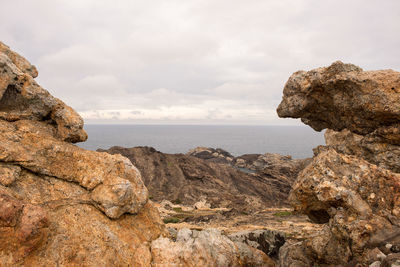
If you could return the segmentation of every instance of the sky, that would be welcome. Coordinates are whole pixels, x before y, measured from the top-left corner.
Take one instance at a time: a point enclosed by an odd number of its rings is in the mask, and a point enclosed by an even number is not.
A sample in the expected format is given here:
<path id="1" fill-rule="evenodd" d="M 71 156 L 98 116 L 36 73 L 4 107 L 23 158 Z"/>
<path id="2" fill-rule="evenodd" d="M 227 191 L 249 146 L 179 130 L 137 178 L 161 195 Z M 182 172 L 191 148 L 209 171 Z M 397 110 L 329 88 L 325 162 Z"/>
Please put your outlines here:
<path id="1" fill-rule="evenodd" d="M 400 70 L 400 0 L 247 0 L 113 0 L 1 0 L 0 19 L 0 40 L 25 57 L 39 69 L 39 77 L 35 79 L 40 85 L 78 111 L 88 124 L 161 124 L 300 125 L 299 120 L 281 119 L 276 115 L 276 109 L 281 100 L 284 84 L 293 72 L 329 65 L 336 60 L 355 64 L 366 70 L 381 69 Z"/>

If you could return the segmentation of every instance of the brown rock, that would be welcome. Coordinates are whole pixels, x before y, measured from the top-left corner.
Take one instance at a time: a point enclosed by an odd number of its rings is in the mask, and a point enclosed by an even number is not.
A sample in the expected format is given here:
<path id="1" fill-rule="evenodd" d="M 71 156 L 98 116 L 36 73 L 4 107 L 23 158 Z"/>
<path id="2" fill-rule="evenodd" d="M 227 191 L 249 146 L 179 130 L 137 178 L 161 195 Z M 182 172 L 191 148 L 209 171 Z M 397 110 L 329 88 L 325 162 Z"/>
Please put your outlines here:
<path id="1" fill-rule="evenodd" d="M 123 215 L 119 218 L 111 220 L 91 204 L 89 192 L 77 184 L 53 177 L 34 174 L 22 169 L 20 179 L 16 180 L 11 187 L 0 187 L 0 191 L 8 195 L 12 194 L 19 199 L 24 199 L 24 203 L 12 198 L 13 209 L 6 213 L 0 210 L 0 214 L 11 214 L 6 218 L 17 218 L 8 220 L 8 225 L 16 225 L 12 228 L 0 226 L 0 266 L 18 265 L 29 266 L 52 266 L 58 263 L 61 266 L 123 266 L 127 265 L 136 266 L 150 266 L 151 256 L 149 247 L 152 240 L 157 239 L 164 231 L 164 226 L 155 207 L 149 202 L 135 215 Z M 47 227 L 41 223 L 43 222 L 39 208 L 46 213 Z M 7 202 L 0 198 L 0 207 Z M 25 209 L 32 205 L 37 208 Z M 0 217 L 0 222 L 4 220 Z"/>
<path id="2" fill-rule="evenodd" d="M 0 185 L 7 186 L 11 185 L 19 176 L 21 169 L 19 166 L 9 164 L 5 164 L 1 162 L 0 163 Z"/>
<path id="3" fill-rule="evenodd" d="M 0 251 L 4 254 L 12 255 L 13 259 L 9 264 L 16 263 L 16 260 L 26 257 L 29 253 L 38 247 L 47 236 L 48 232 L 48 219 L 45 210 L 38 206 L 25 203 L 14 198 L 7 194 L 0 192 Z M 0 264 L 5 262 L 1 262 L 5 259 L 0 257 Z M 7 259 L 8 264 L 9 259 Z"/>
<path id="4" fill-rule="evenodd" d="M 213 207 L 233 207 L 239 210 L 250 210 L 261 209 L 267 206 L 272 206 L 283 205 L 287 203 L 287 197 L 290 190 L 290 186 L 294 179 L 294 177 L 279 176 L 270 172 L 265 174 L 261 173 L 257 174 L 253 174 L 245 173 L 227 164 L 219 164 L 191 156 L 180 154 L 168 154 L 157 151 L 153 148 L 145 147 L 124 148 L 120 147 L 113 147 L 108 150 L 103 150 L 99 149 L 98 151 L 105 151 L 112 154 L 120 154 L 130 159 L 133 164 L 138 167 L 145 183 L 153 200 L 160 202 L 164 199 L 188 205 L 193 205 L 203 199 L 205 201 Z"/>
<path id="5" fill-rule="evenodd" d="M 399 122 L 400 118 L 400 73 L 392 70 L 372 71 L 364 71 L 355 65 L 347 64 L 337 61 L 328 67 L 315 69 L 307 72 L 299 71 L 293 74 L 286 83 L 283 93 L 283 99 L 277 110 L 279 117 L 286 117 L 301 118 L 303 122 L 318 131 L 327 128 L 339 131 L 345 128 L 359 134 L 367 134 L 382 126 L 386 127 Z"/>

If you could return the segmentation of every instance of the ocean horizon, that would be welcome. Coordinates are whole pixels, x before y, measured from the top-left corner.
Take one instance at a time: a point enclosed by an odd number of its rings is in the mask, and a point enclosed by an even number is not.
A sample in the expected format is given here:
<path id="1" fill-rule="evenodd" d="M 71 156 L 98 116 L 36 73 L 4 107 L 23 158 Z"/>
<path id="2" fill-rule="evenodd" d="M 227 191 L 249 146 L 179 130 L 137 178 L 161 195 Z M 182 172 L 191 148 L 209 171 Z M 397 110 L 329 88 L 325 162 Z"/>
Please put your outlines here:
<path id="1" fill-rule="evenodd" d="M 84 127 L 89 136 L 87 141 L 77 145 L 81 147 L 90 150 L 95 150 L 99 148 L 107 149 L 113 146 L 131 147 L 142 146 L 150 146 L 164 153 L 186 153 L 191 149 L 199 146 L 217 148 L 221 148 L 229 152 L 235 156 L 246 154 L 278 153 L 284 155 L 290 155 L 294 158 L 303 158 L 312 157 L 313 154 L 312 149 L 317 146 L 325 144 L 323 132 L 317 132 L 307 126 L 265 126 L 257 125 L 253 126 L 241 125 L 151 125 L 111 124 L 88 124 Z"/>

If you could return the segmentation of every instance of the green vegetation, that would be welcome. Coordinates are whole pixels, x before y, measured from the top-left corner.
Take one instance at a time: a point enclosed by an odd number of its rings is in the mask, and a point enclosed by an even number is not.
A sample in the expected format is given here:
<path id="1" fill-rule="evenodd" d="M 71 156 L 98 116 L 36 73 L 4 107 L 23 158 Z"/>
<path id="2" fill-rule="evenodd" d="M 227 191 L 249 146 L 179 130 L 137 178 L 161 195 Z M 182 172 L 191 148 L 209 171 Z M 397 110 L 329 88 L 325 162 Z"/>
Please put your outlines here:
<path id="1" fill-rule="evenodd" d="M 273 214 L 274 216 L 279 217 L 287 217 L 292 215 L 293 214 L 289 211 L 280 211 L 282 212 L 277 212 Z"/>
<path id="2" fill-rule="evenodd" d="M 174 163 L 172 162 L 167 162 L 167 166 L 169 167 L 173 167 L 174 165 Z"/>
<path id="3" fill-rule="evenodd" d="M 174 211 L 178 213 L 182 213 L 183 211 L 181 207 L 176 207 L 172 209 L 174 210 Z"/>
<path id="4" fill-rule="evenodd" d="M 165 224 L 172 223 L 179 223 L 180 221 L 180 219 L 175 217 L 166 217 L 168 218 L 164 218 L 163 220 Z"/>
<path id="5" fill-rule="evenodd" d="M 180 204 L 183 202 L 178 198 L 172 201 L 170 201 L 174 204 Z"/>

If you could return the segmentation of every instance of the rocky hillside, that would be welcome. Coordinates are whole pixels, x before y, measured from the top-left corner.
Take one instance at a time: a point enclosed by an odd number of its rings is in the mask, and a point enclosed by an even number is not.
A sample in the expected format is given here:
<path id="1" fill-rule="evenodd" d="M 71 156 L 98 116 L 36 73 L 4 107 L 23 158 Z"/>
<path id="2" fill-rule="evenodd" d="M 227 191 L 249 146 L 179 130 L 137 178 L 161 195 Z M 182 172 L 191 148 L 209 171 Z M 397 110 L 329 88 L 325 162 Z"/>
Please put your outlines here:
<path id="1" fill-rule="evenodd" d="M 87 136 L 83 128 L 83 120 L 74 110 L 52 96 L 35 82 L 34 78 L 38 75 L 37 69 L 25 59 L 0 42 L 0 266 L 274 266 L 272 260 L 263 252 L 244 243 L 230 239 L 219 231 L 214 229 L 199 231 L 184 229 L 178 232 L 176 239 L 170 239 L 157 210 L 148 198 L 148 191 L 143 182 L 139 171 L 128 159 L 120 155 L 89 151 L 77 147 L 72 143 L 85 141 Z"/>
<path id="2" fill-rule="evenodd" d="M 299 71 L 293 74 L 285 85 L 283 99 L 278 108 L 278 116 L 300 118 L 306 124 L 317 130 L 328 128 L 325 135 L 327 146 L 321 146 L 315 149 L 315 155 L 311 162 L 299 175 L 290 194 L 289 200 L 296 211 L 307 215 L 314 222 L 324 225 L 323 229 L 300 243 L 286 244 L 280 250 L 280 266 L 399 266 L 400 258 L 400 145 L 400 73 L 392 70 L 372 71 L 364 71 L 355 65 L 336 62 L 330 66 L 309 71 Z"/>
<path id="3" fill-rule="evenodd" d="M 214 207 L 226 207 L 249 212 L 267 207 L 287 205 L 287 198 L 292 184 L 298 173 L 304 166 L 304 160 L 292 160 L 288 157 L 279 156 L 269 157 L 267 161 L 260 160 L 267 155 L 259 155 L 257 162 L 263 162 L 263 169 L 260 164 L 257 172 L 251 173 L 246 173 L 231 165 L 236 159 L 227 152 L 219 149 L 217 154 L 216 150 L 210 149 L 196 150 L 187 155 L 181 154 L 166 154 L 149 147 L 137 147 L 131 148 L 113 147 L 108 150 L 97 150 L 106 151 L 112 154 L 120 154 L 130 159 L 133 164 L 140 170 L 144 182 L 148 189 L 153 200 L 160 202 L 165 199 L 177 203 L 192 205 L 200 201 L 204 201 Z"/>

